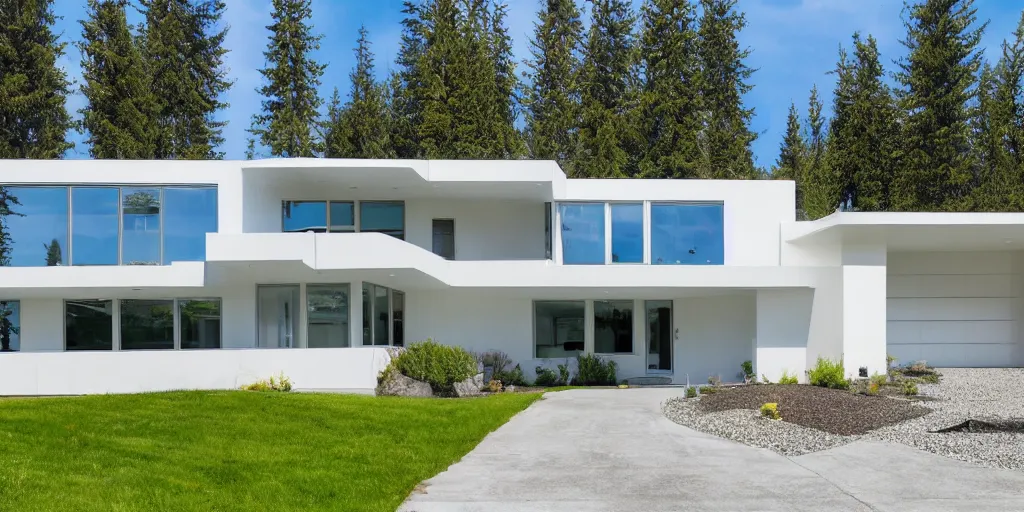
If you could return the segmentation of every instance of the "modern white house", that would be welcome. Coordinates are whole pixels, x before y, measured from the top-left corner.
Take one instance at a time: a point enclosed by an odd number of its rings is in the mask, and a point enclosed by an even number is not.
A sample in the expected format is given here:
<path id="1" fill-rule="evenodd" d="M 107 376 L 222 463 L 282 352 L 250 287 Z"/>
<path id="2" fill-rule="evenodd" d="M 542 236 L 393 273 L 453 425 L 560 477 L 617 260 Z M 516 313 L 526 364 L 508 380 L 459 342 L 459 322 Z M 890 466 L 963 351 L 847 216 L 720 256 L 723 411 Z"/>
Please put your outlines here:
<path id="1" fill-rule="evenodd" d="M 838 213 L 813 222 L 796 222 L 792 181 L 569 180 L 555 162 L 282 159 L 249 161 L 0 161 L 0 190 L 11 210 L 0 218 L 8 237 L 0 246 L 0 342 L 0 395 L 41 395 L 230 388 L 283 372 L 299 389 L 367 391 L 389 359 L 387 348 L 430 338 L 476 351 L 503 350 L 531 377 L 538 366 L 552 367 L 585 352 L 616 360 L 619 378 L 662 377 L 662 381 L 704 383 L 711 376 L 735 382 L 742 362 L 752 360 L 756 373 L 775 381 L 784 371 L 801 377 L 819 356 L 844 359 L 848 374 L 885 372 L 887 353 L 905 362 L 923 359 L 936 366 L 1024 366 L 1024 214 Z"/>

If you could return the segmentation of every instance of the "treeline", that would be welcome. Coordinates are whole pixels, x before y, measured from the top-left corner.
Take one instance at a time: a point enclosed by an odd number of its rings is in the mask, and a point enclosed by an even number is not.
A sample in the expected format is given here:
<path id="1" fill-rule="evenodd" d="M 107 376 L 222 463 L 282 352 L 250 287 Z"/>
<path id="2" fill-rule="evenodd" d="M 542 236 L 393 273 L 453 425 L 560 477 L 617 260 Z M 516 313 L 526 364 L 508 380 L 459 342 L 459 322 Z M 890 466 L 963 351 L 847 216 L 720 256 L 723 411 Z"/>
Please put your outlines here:
<path id="1" fill-rule="evenodd" d="M 637 11 L 629 0 L 587 0 L 589 27 L 576 0 L 541 0 L 526 60 L 516 63 L 506 21 L 508 5 L 500 0 L 421 0 L 404 2 L 400 51 L 391 76 L 377 81 L 370 33 L 361 28 L 355 43 L 356 64 L 346 88 L 334 87 L 329 99 L 318 94 L 326 65 L 313 57 L 323 37 L 313 31 L 311 0 L 274 0 L 259 94 L 264 99 L 251 121 L 247 156 L 380 158 L 555 159 L 571 177 L 762 179 L 781 178 L 797 181 L 797 205 L 801 218 L 816 218 L 838 210 L 1024 210 L 1024 24 L 1004 45 L 998 62 L 985 62 L 978 45 L 986 24 L 979 22 L 972 0 L 918 0 L 905 8 L 907 56 L 887 71 L 873 37 L 857 35 L 839 51 L 831 118 L 826 118 L 817 90 L 811 91 L 805 115 L 793 104 L 777 162 L 768 170 L 755 165 L 750 146 L 757 136 L 749 127 L 754 111 L 743 104 L 754 72 L 745 62 L 750 52 L 737 39 L 747 22 L 735 0 L 645 0 Z M 224 67 L 224 2 L 218 0 L 90 0 L 79 47 L 84 75 L 81 83 L 72 85 L 56 64 L 67 49 L 53 33 L 52 0 L 0 0 L 0 158 L 60 158 L 70 147 L 68 131 L 82 130 L 92 158 L 221 158 L 223 95 L 232 86 Z M 87 98 L 79 126 L 64 105 L 74 86 Z M 139 26 L 129 26 L 126 10 L 137 9 L 144 19 Z"/>

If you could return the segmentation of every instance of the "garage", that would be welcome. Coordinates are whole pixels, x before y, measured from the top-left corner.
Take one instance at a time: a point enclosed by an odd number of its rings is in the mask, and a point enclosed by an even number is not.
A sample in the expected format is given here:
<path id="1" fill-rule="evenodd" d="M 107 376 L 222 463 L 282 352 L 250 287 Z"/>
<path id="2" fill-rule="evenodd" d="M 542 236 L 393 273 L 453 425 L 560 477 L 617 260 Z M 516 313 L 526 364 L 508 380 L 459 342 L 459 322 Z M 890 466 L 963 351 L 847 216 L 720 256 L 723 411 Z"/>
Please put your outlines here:
<path id="1" fill-rule="evenodd" d="M 1018 323 L 1021 316 L 1021 253 L 1009 251 L 993 252 L 890 252 L 887 257 L 887 351 L 902 364 L 923 359 L 935 367 L 990 367 L 1021 366 L 1024 361 L 1024 351 L 1019 340 Z"/>

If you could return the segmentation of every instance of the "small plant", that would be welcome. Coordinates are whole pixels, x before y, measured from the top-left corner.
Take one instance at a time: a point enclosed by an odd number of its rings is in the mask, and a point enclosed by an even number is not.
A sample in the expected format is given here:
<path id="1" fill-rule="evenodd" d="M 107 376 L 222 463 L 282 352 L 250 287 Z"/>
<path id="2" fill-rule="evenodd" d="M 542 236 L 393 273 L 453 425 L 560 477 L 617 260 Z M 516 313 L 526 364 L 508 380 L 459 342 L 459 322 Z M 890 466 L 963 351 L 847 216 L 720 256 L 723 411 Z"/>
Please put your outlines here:
<path id="1" fill-rule="evenodd" d="M 752 361 L 748 360 L 741 363 L 741 373 L 743 378 L 745 382 L 750 382 L 754 380 L 755 376 L 753 369 Z"/>
<path id="2" fill-rule="evenodd" d="M 501 392 L 503 388 L 501 380 L 491 379 L 488 384 L 488 390 L 492 393 L 497 393 Z"/>
<path id="3" fill-rule="evenodd" d="M 904 381 L 902 384 L 902 393 L 907 396 L 914 396 L 918 395 L 918 388 L 916 383 L 912 381 Z"/>
<path id="4" fill-rule="evenodd" d="M 685 397 L 688 398 L 696 398 L 698 395 L 697 388 L 693 386 L 688 386 L 685 391 Z"/>
<path id="5" fill-rule="evenodd" d="M 770 381 L 765 374 L 762 374 L 762 383 L 764 384 L 768 384 L 772 383 Z"/>
<path id="6" fill-rule="evenodd" d="M 870 396 L 875 396 L 879 395 L 881 387 L 876 381 L 872 380 L 868 383 L 866 390 L 866 394 Z"/>
<path id="7" fill-rule="evenodd" d="M 282 371 L 277 377 L 272 376 L 268 379 L 261 379 L 254 383 L 242 387 L 243 390 L 256 391 L 290 392 L 292 388 L 292 384 L 289 378 L 285 376 Z"/>
<path id="8" fill-rule="evenodd" d="M 619 390 L 620 389 L 628 389 L 629 387 L 629 385 L 625 383 L 622 383 L 618 385 Z"/>
<path id="9" fill-rule="evenodd" d="M 931 384 L 938 384 L 940 380 L 940 377 L 938 373 L 931 373 L 924 375 L 918 378 L 924 383 Z"/>
<path id="10" fill-rule="evenodd" d="M 599 356 L 592 354 L 580 354 L 577 358 L 577 374 L 572 380 L 572 385 L 589 386 L 609 386 L 617 384 L 616 373 L 616 363 L 613 361 L 604 361 Z"/>
<path id="11" fill-rule="evenodd" d="M 552 387 L 560 385 L 558 377 L 555 372 L 555 371 L 548 368 L 537 366 L 535 370 L 536 376 L 535 385 L 542 387 Z"/>
<path id="12" fill-rule="evenodd" d="M 566 363 L 557 365 L 558 371 L 559 376 L 557 385 L 568 385 L 570 381 L 570 373 L 568 361 Z"/>
<path id="13" fill-rule="evenodd" d="M 870 382 L 877 385 L 879 387 L 886 385 L 888 382 L 888 374 L 880 374 L 876 372 L 870 377 Z"/>
<path id="14" fill-rule="evenodd" d="M 527 386 L 528 384 L 521 368 L 519 364 L 516 364 L 511 371 L 506 371 L 499 375 L 494 375 L 495 378 L 508 385 L 515 386 Z"/>
<path id="15" fill-rule="evenodd" d="M 808 380 L 811 385 L 833 389 L 849 389 L 850 383 L 845 376 L 845 372 L 843 363 L 841 359 L 834 361 L 822 357 L 818 357 L 815 367 L 808 371 Z"/>
<path id="16" fill-rule="evenodd" d="M 721 384 L 721 377 L 717 375 L 713 375 L 715 376 L 709 376 L 708 380 L 708 384 L 711 386 L 720 386 Z"/>
<path id="17" fill-rule="evenodd" d="M 774 420 L 781 420 L 781 415 L 778 410 L 778 403 L 764 403 L 760 408 L 760 412 L 761 416 Z"/>
<path id="18" fill-rule="evenodd" d="M 700 387 L 699 391 L 701 395 L 717 393 L 722 388 L 714 386 L 709 385 Z"/>
<path id="19" fill-rule="evenodd" d="M 907 368 L 908 371 L 914 373 L 927 373 L 930 369 L 927 365 L 926 361 L 920 360 L 922 361 L 916 361 L 908 365 Z"/>
<path id="20" fill-rule="evenodd" d="M 784 370 L 778 382 L 779 384 L 784 385 L 793 385 L 798 384 L 798 377 L 794 374 L 789 374 L 788 370 Z"/>

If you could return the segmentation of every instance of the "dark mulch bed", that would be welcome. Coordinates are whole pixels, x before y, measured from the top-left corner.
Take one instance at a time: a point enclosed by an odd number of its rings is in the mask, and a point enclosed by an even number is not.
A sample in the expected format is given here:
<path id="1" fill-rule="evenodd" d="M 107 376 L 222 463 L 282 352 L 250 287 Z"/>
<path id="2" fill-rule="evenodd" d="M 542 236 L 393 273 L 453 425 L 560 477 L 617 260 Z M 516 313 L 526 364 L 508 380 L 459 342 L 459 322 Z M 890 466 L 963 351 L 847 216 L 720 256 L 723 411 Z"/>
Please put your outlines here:
<path id="1" fill-rule="evenodd" d="M 779 412 L 785 421 L 839 435 L 857 435 L 885 426 L 926 415 L 932 411 L 907 401 L 878 396 L 857 395 L 845 390 L 835 390 L 807 385 L 749 385 L 735 388 L 700 397 L 699 408 L 706 413 L 736 409 L 759 409 L 762 404 L 771 402 L 778 403 Z"/>

